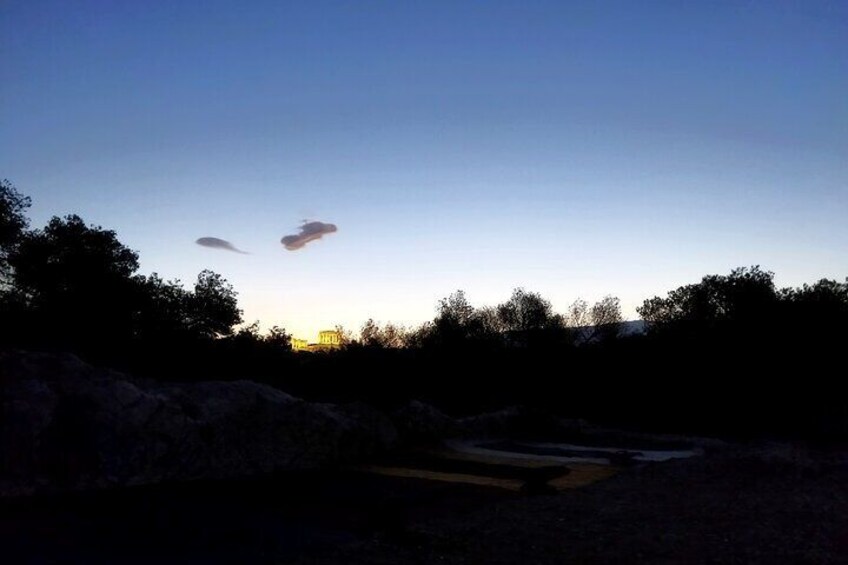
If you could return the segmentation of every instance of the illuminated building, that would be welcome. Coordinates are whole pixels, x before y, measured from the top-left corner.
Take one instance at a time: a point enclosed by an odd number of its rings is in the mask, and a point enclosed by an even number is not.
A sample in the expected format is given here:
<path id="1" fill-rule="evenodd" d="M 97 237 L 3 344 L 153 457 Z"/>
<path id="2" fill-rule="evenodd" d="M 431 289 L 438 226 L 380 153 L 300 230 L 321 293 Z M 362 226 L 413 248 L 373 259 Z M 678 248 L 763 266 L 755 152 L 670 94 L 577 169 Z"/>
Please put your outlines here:
<path id="1" fill-rule="evenodd" d="M 308 341 L 304 339 L 300 339 L 292 337 L 290 340 L 292 350 L 297 351 L 301 351 L 308 350 Z"/>
<path id="2" fill-rule="evenodd" d="M 333 330 L 324 330 L 319 332 L 319 336 L 318 343 L 309 343 L 304 339 L 291 338 L 291 346 L 293 351 L 322 351 L 339 348 L 342 344 L 342 337 L 339 331 Z"/>
<path id="3" fill-rule="evenodd" d="M 341 345 L 341 337 L 339 332 L 334 330 L 325 330 L 319 332 L 319 341 L 318 345 L 323 346 L 333 346 L 337 347 Z"/>

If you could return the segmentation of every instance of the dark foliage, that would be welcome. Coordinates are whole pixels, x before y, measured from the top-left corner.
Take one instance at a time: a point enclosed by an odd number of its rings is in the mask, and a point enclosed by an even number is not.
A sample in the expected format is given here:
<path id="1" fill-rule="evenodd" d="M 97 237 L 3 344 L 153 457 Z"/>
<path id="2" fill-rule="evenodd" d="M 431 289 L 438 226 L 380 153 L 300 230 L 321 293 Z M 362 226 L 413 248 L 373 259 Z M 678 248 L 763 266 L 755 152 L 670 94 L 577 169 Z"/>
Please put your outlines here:
<path id="1" fill-rule="evenodd" d="M 848 401 L 842 392 L 845 345 L 848 341 L 848 283 L 824 279 L 796 289 L 776 289 L 772 273 L 756 267 L 734 269 L 729 275 L 713 275 L 645 301 L 638 311 L 650 326 L 647 335 L 620 336 L 621 310 L 617 299 L 609 296 L 592 305 L 578 299 L 563 317 L 541 295 L 518 288 L 506 302 L 493 307 L 474 308 L 461 290 L 439 301 L 433 321 L 414 329 L 367 321 L 356 340 L 345 331 L 343 348 L 317 353 L 292 353 L 286 331 L 276 328 L 262 336 L 256 323 L 236 330 L 242 319 L 234 289 L 218 274 L 203 270 L 191 290 L 157 275 L 139 276 L 137 254 L 120 243 L 113 231 L 86 225 L 79 217 L 53 218 L 44 229 L 29 231 L 23 212 L 29 202 L 5 182 L 2 187 L 4 285 L 0 286 L 0 346 L 70 350 L 90 360 L 144 376 L 167 380 L 253 379 L 309 399 L 339 402 L 361 400 L 389 410 L 416 398 L 456 415 L 521 405 L 623 427 L 732 436 L 773 435 L 785 437 L 848 438 Z"/>
<path id="2" fill-rule="evenodd" d="M 0 313 L 3 323 L 0 329 L 0 343 L 9 346 L 72 351 L 92 360 L 128 367 L 146 365 L 149 358 L 164 361 L 169 353 L 218 347 L 219 338 L 230 336 L 242 319 L 234 289 L 219 275 L 208 270 L 200 273 L 192 290 L 185 290 L 178 281 L 164 281 L 155 274 L 145 277 L 138 274 L 138 255 L 119 241 L 114 231 L 87 225 L 79 216 L 53 217 L 43 229 L 29 230 L 23 211 L 29 202 L 6 183 L 2 185 L 3 284 L 0 288 Z M 277 330 L 272 340 L 276 347 L 288 350 L 284 332 Z M 271 343 L 257 337 L 255 343 L 264 347 Z"/>
<path id="3" fill-rule="evenodd" d="M 45 228 L 25 233 L 16 249 L 8 257 L 14 273 L 13 284 L 14 299 L 20 311 L 25 313 L 24 326 L 31 330 L 26 337 L 44 339 L 49 346 L 67 343 L 75 347 L 87 348 L 96 343 L 108 347 L 130 339 L 133 317 L 138 307 L 139 292 L 133 275 L 138 268 L 138 255 L 121 244 L 113 231 L 87 226 L 79 216 L 68 216 L 62 219 L 54 217 Z"/>
<path id="4" fill-rule="evenodd" d="M 705 276 L 700 283 L 684 286 L 670 292 L 667 298 L 655 297 L 646 301 L 638 310 L 639 314 L 657 330 L 677 329 L 681 326 L 686 325 L 708 328 L 727 323 L 761 324 L 778 311 L 776 307 L 780 300 L 780 296 L 773 282 L 773 273 L 760 270 L 759 265 L 749 268 L 740 268 L 733 270 L 729 276 L 715 275 Z"/>
<path id="5" fill-rule="evenodd" d="M 0 185 L 0 289 L 9 284 L 10 268 L 7 257 L 15 250 L 28 226 L 28 220 L 24 213 L 31 203 L 30 199 L 20 194 L 8 180 L 1 180 Z"/>

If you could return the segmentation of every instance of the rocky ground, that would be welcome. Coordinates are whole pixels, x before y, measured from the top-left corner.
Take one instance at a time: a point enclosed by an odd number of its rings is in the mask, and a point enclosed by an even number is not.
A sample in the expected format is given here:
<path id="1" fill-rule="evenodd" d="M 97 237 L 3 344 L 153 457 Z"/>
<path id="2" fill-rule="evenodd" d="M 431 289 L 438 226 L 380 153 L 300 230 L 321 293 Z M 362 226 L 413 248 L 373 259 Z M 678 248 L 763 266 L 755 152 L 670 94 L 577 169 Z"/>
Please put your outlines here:
<path id="1" fill-rule="evenodd" d="M 699 458 L 637 465 L 595 485 L 550 495 L 525 495 L 500 489 L 345 472 L 286 473 L 247 481 L 208 481 L 12 499 L 0 502 L 0 539 L 4 563 L 516 563 L 848 563 L 848 467 L 843 451 L 809 451 L 792 446 L 766 448 L 731 448 Z"/>
<path id="2" fill-rule="evenodd" d="M 466 512 L 446 514 L 375 535 L 367 540 L 301 556 L 299 563 L 642 563 L 663 564 L 718 563 L 848 563 L 848 466 L 844 451 L 811 451 L 786 445 L 766 448 L 733 448 L 704 457 L 636 466 L 596 485 L 548 496 L 529 496 L 493 501 Z"/>
<path id="3" fill-rule="evenodd" d="M 149 382 L 86 365 L 72 356 L 11 352 L 0 355 L 0 563 L 541 563 L 848 563 L 848 446 L 811 447 L 797 444 L 733 445 L 719 441 L 640 434 L 594 428 L 584 422 L 516 408 L 460 419 L 449 418 L 434 408 L 414 401 L 388 415 L 362 404 L 331 405 L 306 402 L 264 385 L 248 382 L 178 384 Z M 593 446 L 671 449 L 694 447 L 701 456 L 666 462 L 632 464 L 594 484 L 556 493 L 536 483 L 540 472 L 490 461 L 432 460 L 415 446 L 436 446 L 450 437 L 564 441 Z M 421 467 L 429 477 L 476 473 L 499 480 L 458 483 L 375 473 L 396 467 Z"/>
<path id="4" fill-rule="evenodd" d="M 397 430 L 385 415 L 361 403 L 334 405 L 303 401 L 272 387 L 248 381 L 176 383 L 146 381 L 103 368 L 92 367 L 72 355 L 0 351 L 0 497 L 132 486 L 187 480 L 241 478 L 281 471 L 316 470 L 335 466 L 394 446 Z"/>

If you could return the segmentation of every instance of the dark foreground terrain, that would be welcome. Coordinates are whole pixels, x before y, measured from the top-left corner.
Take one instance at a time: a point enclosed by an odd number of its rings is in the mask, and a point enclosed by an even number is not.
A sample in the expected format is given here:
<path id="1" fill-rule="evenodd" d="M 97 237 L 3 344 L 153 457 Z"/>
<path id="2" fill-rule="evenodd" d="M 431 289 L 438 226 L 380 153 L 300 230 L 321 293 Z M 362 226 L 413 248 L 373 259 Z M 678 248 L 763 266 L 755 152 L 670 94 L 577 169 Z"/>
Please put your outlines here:
<path id="1" fill-rule="evenodd" d="M 7 499 L 0 503 L 0 540 L 4 563 L 632 563 L 848 563 L 848 458 L 843 450 L 808 450 L 783 445 L 709 452 L 703 457 L 628 467 L 612 478 L 582 488 L 536 496 L 490 487 L 381 476 L 353 471 L 307 475 L 285 474 L 261 480 L 200 482 L 56 496 Z"/>

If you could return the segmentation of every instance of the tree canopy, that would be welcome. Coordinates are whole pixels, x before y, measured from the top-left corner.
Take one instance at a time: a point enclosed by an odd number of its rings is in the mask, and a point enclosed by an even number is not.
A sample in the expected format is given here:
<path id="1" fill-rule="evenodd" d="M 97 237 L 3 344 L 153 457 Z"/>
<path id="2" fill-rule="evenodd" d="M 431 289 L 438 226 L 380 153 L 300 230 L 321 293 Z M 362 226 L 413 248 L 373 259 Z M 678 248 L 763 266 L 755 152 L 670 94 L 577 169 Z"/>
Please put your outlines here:
<path id="1" fill-rule="evenodd" d="M 637 310 L 643 319 L 657 329 L 683 323 L 710 325 L 722 322 L 763 321 L 770 313 L 779 300 L 779 294 L 773 283 L 773 272 L 761 270 L 759 266 L 735 268 L 729 275 L 707 275 L 698 283 L 683 286 L 669 292 L 667 297 L 654 297 L 645 301 Z"/>
<path id="2" fill-rule="evenodd" d="M 8 326 L 2 331 L 4 340 L 69 348 L 80 351 L 102 351 L 136 342 L 162 342 L 166 340 L 209 339 L 231 335 L 234 327 L 242 321 L 235 290 L 222 276 L 209 270 L 202 270 L 191 290 L 186 290 L 179 281 L 165 281 L 155 273 L 146 277 L 139 274 L 138 254 L 120 242 L 115 232 L 95 225 L 89 225 L 79 216 L 54 217 L 41 229 L 28 230 L 29 221 L 24 214 L 30 200 L 18 193 L 7 180 L 0 184 L 0 295 L 0 307 Z M 279 342 L 284 331 L 279 329 L 274 339 Z"/>
<path id="3" fill-rule="evenodd" d="M 0 285 L 6 285 L 10 276 L 9 270 L 8 257 L 13 251 L 28 227 L 29 223 L 25 213 L 31 204 L 30 198 L 19 193 L 9 180 L 1 180 L 0 185 Z"/>

